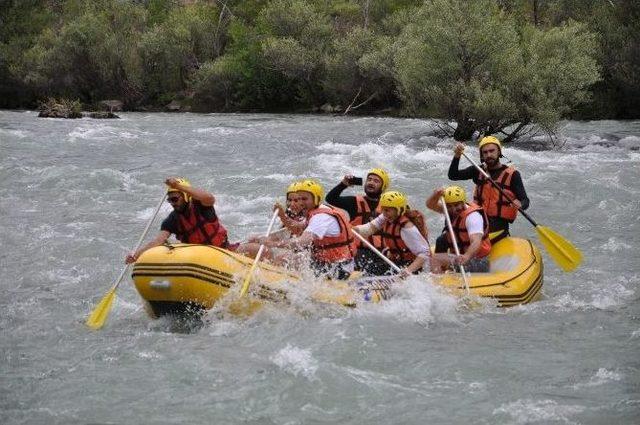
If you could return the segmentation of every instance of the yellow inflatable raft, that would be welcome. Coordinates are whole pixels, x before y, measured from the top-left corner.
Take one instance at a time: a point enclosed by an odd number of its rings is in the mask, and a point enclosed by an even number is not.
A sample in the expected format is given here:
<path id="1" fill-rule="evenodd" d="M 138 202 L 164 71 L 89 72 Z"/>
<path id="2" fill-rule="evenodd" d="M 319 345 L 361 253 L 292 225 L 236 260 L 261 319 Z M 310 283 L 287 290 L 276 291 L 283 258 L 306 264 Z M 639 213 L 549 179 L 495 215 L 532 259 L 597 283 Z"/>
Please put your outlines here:
<path id="1" fill-rule="evenodd" d="M 154 317 L 170 314 L 180 314 L 193 309 L 209 309 L 229 291 L 232 286 L 240 283 L 254 260 L 220 248 L 202 245 L 175 244 L 155 247 L 143 253 L 134 265 L 132 275 L 135 286 L 147 305 L 149 313 Z M 469 274 L 469 284 L 471 292 L 478 296 L 495 298 L 501 307 L 531 302 L 539 296 L 543 278 L 543 267 L 540 252 L 530 241 L 516 238 L 505 238 L 494 246 L 490 255 L 491 272 Z M 388 277 L 355 279 L 347 281 L 325 281 L 321 290 L 315 289 L 309 296 L 314 301 L 334 303 L 352 307 L 364 302 L 378 302 L 391 296 L 394 284 L 400 284 L 396 278 Z M 263 302 L 287 302 L 289 293 L 293 286 L 300 284 L 300 276 L 287 270 L 261 262 L 256 270 L 250 290 L 250 301 L 255 308 Z M 464 284 L 459 273 L 449 273 L 432 277 L 432 281 L 457 293 L 464 293 Z"/>

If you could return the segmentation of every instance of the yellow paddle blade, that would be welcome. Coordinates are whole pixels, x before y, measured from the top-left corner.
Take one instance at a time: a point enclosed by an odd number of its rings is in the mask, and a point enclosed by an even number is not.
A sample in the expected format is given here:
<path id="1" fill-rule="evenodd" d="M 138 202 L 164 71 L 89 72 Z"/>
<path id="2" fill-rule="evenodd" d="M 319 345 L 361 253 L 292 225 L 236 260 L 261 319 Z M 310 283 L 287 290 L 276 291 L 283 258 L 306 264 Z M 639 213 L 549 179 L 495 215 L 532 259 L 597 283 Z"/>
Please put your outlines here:
<path id="1" fill-rule="evenodd" d="M 505 231 L 503 230 L 497 230 L 499 231 L 489 233 L 489 238 L 491 241 L 502 234 Z"/>
<path id="2" fill-rule="evenodd" d="M 579 250 L 563 237 L 547 227 L 538 225 L 536 228 L 540 240 L 551 257 L 562 270 L 566 272 L 570 272 L 577 268 L 582 261 L 582 254 Z"/>
<path id="3" fill-rule="evenodd" d="M 85 323 L 89 327 L 95 330 L 102 328 L 110 312 L 115 295 L 115 288 L 111 288 L 94 309 L 90 315 Z"/>

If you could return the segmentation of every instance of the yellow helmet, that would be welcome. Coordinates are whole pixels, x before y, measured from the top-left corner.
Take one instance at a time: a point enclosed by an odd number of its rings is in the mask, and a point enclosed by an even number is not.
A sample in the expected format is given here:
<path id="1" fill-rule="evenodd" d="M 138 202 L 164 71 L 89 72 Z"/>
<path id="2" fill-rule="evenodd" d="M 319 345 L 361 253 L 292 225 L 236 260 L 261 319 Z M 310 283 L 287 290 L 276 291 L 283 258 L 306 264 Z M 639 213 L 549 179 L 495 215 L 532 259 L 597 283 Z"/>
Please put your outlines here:
<path id="1" fill-rule="evenodd" d="M 379 202 L 379 206 L 382 207 L 395 208 L 398 214 L 401 215 L 409 209 L 408 201 L 406 197 L 403 193 L 396 191 L 388 191 L 383 193 L 381 197 Z"/>
<path id="2" fill-rule="evenodd" d="M 185 200 L 185 202 L 189 202 L 189 196 L 187 193 L 171 187 L 167 187 L 167 194 L 174 192 L 178 192 L 182 194 Z M 183 186 L 190 187 L 192 187 L 191 186 L 190 182 L 185 178 L 180 177 L 176 178 L 177 183 Z"/>
<path id="3" fill-rule="evenodd" d="M 381 193 L 382 192 L 383 192 L 389 187 L 390 183 L 390 178 L 388 174 L 384 169 L 380 168 L 374 168 L 370 170 L 369 170 L 367 174 L 368 177 L 371 173 L 379 177 L 382 181 Z"/>
<path id="4" fill-rule="evenodd" d="M 498 138 L 497 138 L 493 136 L 486 136 L 481 139 L 479 143 L 478 148 L 481 150 L 483 146 L 489 144 L 493 144 L 497 145 L 501 152 L 502 148 L 502 147 L 501 143 Z"/>
<path id="5" fill-rule="evenodd" d="M 449 204 L 453 203 L 462 202 L 466 202 L 466 192 L 462 187 L 458 186 L 450 186 L 445 189 L 444 194 L 445 203 Z"/>
<path id="6" fill-rule="evenodd" d="M 298 191 L 301 183 L 300 181 L 295 181 L 288 186 L 286 191 L 286 195 L 290 194 L 288 193 L 296 192 Z"/>
<path id="7" fill-rule="evenodd" d="M 314 196 L 314 205 L 319 206 L 324 196 L 324 190 L 321 184 L 314 180 L 308 179 L 298 183 L 297 191 L 302 191 L 310 193 Z"/>

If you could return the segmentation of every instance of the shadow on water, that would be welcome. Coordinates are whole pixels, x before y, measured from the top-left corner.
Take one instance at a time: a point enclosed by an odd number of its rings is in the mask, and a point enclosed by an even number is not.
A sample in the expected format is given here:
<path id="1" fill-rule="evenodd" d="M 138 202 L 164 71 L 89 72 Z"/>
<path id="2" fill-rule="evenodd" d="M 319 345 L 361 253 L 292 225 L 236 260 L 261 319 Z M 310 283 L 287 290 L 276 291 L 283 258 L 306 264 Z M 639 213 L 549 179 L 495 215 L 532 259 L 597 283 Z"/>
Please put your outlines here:
<path id="1" fill-rule="evenodd" d="M 170 303 L 164 302 L 162 303 L 156 302 L 151 304 L 154 313 L 158 318 L 162 318 L 160 328 L 164 331 L 172 333 L 189 334 L 194 334 L 204 327 L 205 323 L 205 311 L 202 306 L 192 303 Z"/>

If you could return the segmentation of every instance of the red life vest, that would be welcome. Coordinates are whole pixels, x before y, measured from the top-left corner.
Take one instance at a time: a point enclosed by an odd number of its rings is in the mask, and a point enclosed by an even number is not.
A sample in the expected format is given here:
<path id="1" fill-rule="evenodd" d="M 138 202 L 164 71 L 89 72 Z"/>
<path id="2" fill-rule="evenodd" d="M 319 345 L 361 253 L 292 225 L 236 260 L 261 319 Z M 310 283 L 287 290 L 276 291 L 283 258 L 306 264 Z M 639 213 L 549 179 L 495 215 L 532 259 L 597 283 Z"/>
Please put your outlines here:
<path id="1" fill-rule="evenodd" d="M 360 195 L 355 196 L 356 202 L 356 213 L 350 222 L 351 226 L 355 226 L 368 223 L 377 217 L 382 211 L 380 206 L 377 206 L 374 212 L 372 212 L 370 207 L 364 196 Z M 383 245 L 381 235 L 376 234 L 369 237 L 368 240 L 376 249 L 381 250 L 383 249 Z M 357 238 L 355 242 L 356 249 L 358 249 L 362 246 L 362 242 Z"/>
<path id="2" fill-rule="evenodd" d="M 395 263 L 400 265 L 409 264 L 415 260 L 416 255 L 412 253 L 401 237 L 401 231 L 408 223 L 412 222 L 427 241 L 427 232 L 424 217 L 420 211 L 414 210 L 409 210 L 403 214 L 400 218 L 392 222 L 386 220 L 380 234 L 383 245 L 383 250 L 389 259 Z"/>
<path id="3" fill-rule="evenodd" d="M 177 213 L 178 221 L 177 238 L 184 243 L 211 245 L 224 248 L 228 246 L 227 232 L 217 218 L 217 216 L 212 220 L 206 218 L 201 214 L 193 202 L 188 202 L 186 213 Z"/>
<path id="4" fill-rule="evenodd" d="M 307 212 L 307 224 L 315 214 L 327 214 L 335 217 L 339 224 L 340 232 L 339 236 L 326 236 L 321 239 L 314 239 L 312 249 L 312 255 L 315 261 L 330 263 L 352 260 L 355 252 L 355 245 L 346 214 L 342 211 L 329 206 L 328 208 L 316 208 Z"/>
<path id="5" fill-rule="evenodd" d="M 474 200 L 478 205 L 482 206 L 488 217 L 497 217 L 505 219 L 512 223 L 515 219 L 519 210 L 509 202 L 508 199 L 514 200 L 517 198 L 511 188 L 511 182 L 515 168 L 509 166 L 504 168 L 497 178 L 493 179 L 508 197 L 507 199 L 499 190 L 495 188 L 487 178 L 481 173 L 479 177 L 479 182 L 476 186 L 474 192 Z"/>
<path id="6" fill-rule="evenodd" d="M 467 208 L 452 220 L 452 225 L 461 255 L 466 252 L 470 244 L 470 240 L 466 225 L 466 218 L 473 212 L 478 212 L 482 215 L 484 224 L 482 240 L 480 248 L 474 257 L 481 258 L 487 256 L 491 249 L 491 243 L 489 239 L 489 229 L 487 217 L 482 207 L 474 203 L 467 204 Z M 453 246 L 449 231 L 446 235 L 450 246 Z"/>

